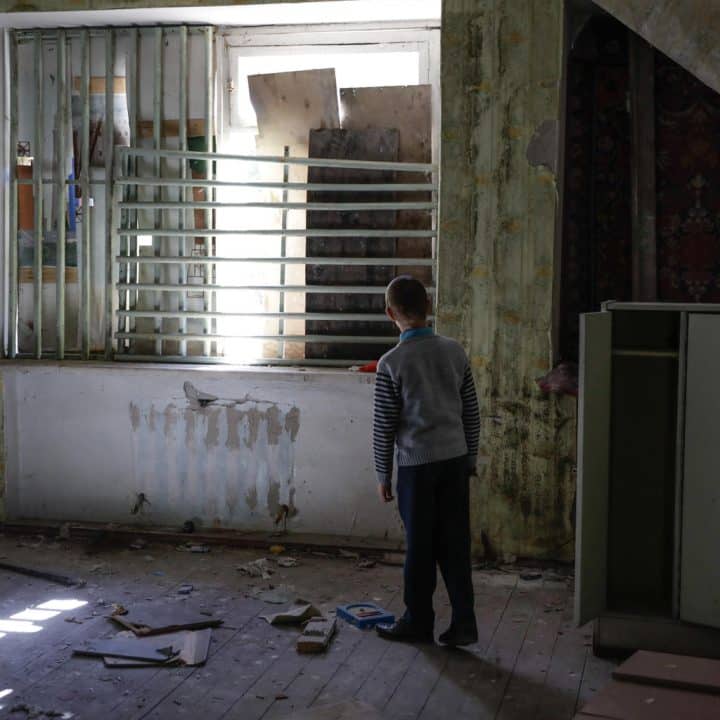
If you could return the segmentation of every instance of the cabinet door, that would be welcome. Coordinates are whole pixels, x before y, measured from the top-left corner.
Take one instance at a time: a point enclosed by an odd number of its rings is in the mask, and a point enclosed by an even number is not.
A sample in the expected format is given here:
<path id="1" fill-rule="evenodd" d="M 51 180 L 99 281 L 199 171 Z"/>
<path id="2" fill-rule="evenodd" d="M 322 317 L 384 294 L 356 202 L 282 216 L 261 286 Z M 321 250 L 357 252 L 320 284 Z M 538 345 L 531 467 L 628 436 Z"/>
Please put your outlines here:
<path id="1" fill-rule="evenodd" d="M 578 429 L 578 464 L 577 487 L 575 620 L 580 626 L 605 611 L 607 595 L 607 550 L 611 371 L 612 312 L 582 314 L 580 328 L 580 351 Z"/>
<path id="2" fill-rule="evenodd" d="M 684 620 L 720 628 L 720 563 L 718 556 L 720 549 L 720 316 L 713 314 L 690 314 L 688 327 L 683 488 L 682 493 L 682 512 L 680 590 L 680 617 Z"/>

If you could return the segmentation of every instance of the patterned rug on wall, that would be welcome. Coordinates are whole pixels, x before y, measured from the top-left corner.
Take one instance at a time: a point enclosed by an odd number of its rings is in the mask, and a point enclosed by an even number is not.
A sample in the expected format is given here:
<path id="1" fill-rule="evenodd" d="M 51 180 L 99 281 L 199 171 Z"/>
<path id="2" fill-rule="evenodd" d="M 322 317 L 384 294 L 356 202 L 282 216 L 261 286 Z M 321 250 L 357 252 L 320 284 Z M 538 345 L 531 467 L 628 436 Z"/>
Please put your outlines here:
<path id="1" fill-rule="evenodd" d="M 601 302 L 608 299 L 630 300 L 632 288 L 631 222 L 630 207 L 630 131 L 627 105 L 628 75 L 627 30 L 616 21 L 599 18 L 591 21 L 575 42 L 568 65 L 562 265 L 561 294 L 561 357 L 565 360 L 577 360 L 579 340 L 579 314 L 599 309 Z"/>
<path id="2" fill-rule="evenodd" d="M 682 302 L 720 302 L 720 96 L 671 60 L 658 52 L 656 56 L 656 146 L 658 293 L 660 300 Z"/>

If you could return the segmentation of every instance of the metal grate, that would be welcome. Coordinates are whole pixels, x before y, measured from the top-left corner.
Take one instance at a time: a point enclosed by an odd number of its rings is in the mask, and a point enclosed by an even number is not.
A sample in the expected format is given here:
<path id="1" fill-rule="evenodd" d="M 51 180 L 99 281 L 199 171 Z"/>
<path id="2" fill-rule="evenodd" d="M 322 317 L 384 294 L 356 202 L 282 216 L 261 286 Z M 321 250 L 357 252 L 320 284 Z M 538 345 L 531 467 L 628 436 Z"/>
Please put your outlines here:
<path id="1" fill-rule="evenodd" d="M 113 356 L 111 329 L 106 324 L 113 264 L 110 248 L 113 235 L 112 214 L 116 124 L 126 123 L 129 143 L 140 144 L 145 127 L 155 148 L 161 146 L 163 127 L 174 115 L 179 148 L 188 149 L 188 126 L 194 127 L 194 135 L 214 136 L 215 27 L 162 26 L 156 27 L 13 30 L 9 35 L 9 75 L 10 157 L 7 250 L 8 303 L 5 315 L 4 352 L 10 358 L 100 358 Z M 152 94 L 152 119 L 140 119 L 142 90 Z M 154 58 L 154 70 L 141 76 L 140 67 L 145 56 Z M 165 96 L 178 96 L 178 109 L 167 107 Z M 116 106 L 116 96 L 126 99 L 121 113 Z M 190 102 L 188 87 L 193 86 L 195 103 Z"/>
<path id="2" fill-rule="evenodd" d="M 395 339 L 385 334 L 353 333 L 352 323 L 388 323 L 384 313 L 344 312 L 317 313 L 300 311 L 286 302 L 289 294 L 317 293 L 377 295 L 384 292 L 384 285 L 316 285 L 287 283 L 285 269 L 293 265 L 381 266 L 402 269 L 430 268 L 435 278 L 437 193 L 434 165 L 428 164 L 263 156 L 244 156 L 206 152 L 116 147 L 113 207 L 113 300 L 108 323 L 112 328 L 112 348 L 115 359 L 190 362 L 233 362 L 226 343 L 231 339 L 264 342 L 263 352 L 242 360 L 252 364 L 349 365 L 370 359 L 340 360 L 305 358 L 302 349 L 306 343 L 390 345 Z M 426 238 L 429 252 L 427 257 L 393 257 L 287 256 L 287 238 L 359 238 L 370 248 L 374 240 L 385 238 Z M 429 229 L 318 229 L 291 227 L 288 218 L 294 213 L 300 226 L 307 211 L 343 212 L 409 210 L 426 212 L 430 216 Z M 288 168 L 311 167 L 393 172 L 400 182 L 336 183 L 288 182 Z M 262 277 L 262 268 L 278 267 L 277 282 L 216 282 L 218 268 L 248 264 Z M 223 226 L 224 217 L 240 218 L 249 209 L 278 211 L 276 227 Z M 222 163 L 236 167 L 262 165 L 274 167 L 282 181 L 248 179 L 249 174 L 240 173 L 242 179 L 223 179 Z M 342 321 L 350 330 L 343 334 L 308 334 L 287 329 L 290 321 L 319 321 Z M 308 191 L 352 192 L 351 202 L 309 202 L 288 198 L 290 193 L 303 196 Z M 218 328 L 218 321 L 267 320 L 274 329 L 263 332 Z M 262 293 L 274 309 L 250 310 L 243 306 L 243 293 Z M 403 193 L 428 193 L 428 201 L 402 201 Z M 387 201 L 362 202 L 362 193 L 387 195 Z M 237 303 L 218 302 L 219 294 L 237 293 Z M 424 177 L 426 182 L 402 182 L 403 173 Z M 192 166 L 204 168 L 203 177 L 189 177 Z M 232 199 L 211 199 L 220 188 Z M 189 199 L 189 190 L 195 197 L 200 188 L 204 199 Z M 219 243 L 225 244 L 226 254 L 217 253 Z M 267 197 L 273 192 L 282 196 L 280 201 Z M 290 345 L 295 347 L 294 355 L 286 352 Z"/>

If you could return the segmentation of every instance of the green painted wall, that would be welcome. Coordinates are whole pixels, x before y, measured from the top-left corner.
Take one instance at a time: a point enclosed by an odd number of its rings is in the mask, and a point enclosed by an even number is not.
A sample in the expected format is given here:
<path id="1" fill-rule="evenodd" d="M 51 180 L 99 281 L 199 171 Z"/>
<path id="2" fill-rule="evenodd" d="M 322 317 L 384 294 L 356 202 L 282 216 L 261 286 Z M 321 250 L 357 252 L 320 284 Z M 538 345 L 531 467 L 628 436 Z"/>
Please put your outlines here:
<path id="1" fill-rule="evenodd" d="M 560 113 L 563 45 L 563 0 L 444 0 L 442 38 L 442 165 L 439 326 L 442 332 L 463 340 L 471 355 L 483 411 L 482 452 L 488 459 L 473 490 L 473 522 L 476 551 L 482 552 L 481 534 L 485 532 L 499 555 L 571 557 L 573 548 L 572 509 L 574 497 L 574 401 L 543 397 L 534 381 L 553 366 L 552 330 L 556 226 L 558 214 L 557 139 Z M 2 10 L 67 10 L 141 7 L 148 3 L 113 0 L 37 0 L 33 3 L 0 0 Z M 199 4 L 195 2 L 159 2 L 151 5 Z"/>
<path id="2" fill-rule="evenodd" d="M 481 452 L 488 457 L 472 500 L 476 548 L 480 551 L 482 530 L 496 551 L 524 556 L 571 557 L 573 549 L 574 453 L 575 401 L 542 396 L 534 380 L 549 370 L 553 360 L 552 334 L 556 226 L 558 217 L 557 142 L 561 103 L 563 52 L 563 0 L 446 0 L 444 4 L 442 46 L 443 73 L 440 280 L 440 330 L 462 339 L 470 351 L 484 417 Z"/>

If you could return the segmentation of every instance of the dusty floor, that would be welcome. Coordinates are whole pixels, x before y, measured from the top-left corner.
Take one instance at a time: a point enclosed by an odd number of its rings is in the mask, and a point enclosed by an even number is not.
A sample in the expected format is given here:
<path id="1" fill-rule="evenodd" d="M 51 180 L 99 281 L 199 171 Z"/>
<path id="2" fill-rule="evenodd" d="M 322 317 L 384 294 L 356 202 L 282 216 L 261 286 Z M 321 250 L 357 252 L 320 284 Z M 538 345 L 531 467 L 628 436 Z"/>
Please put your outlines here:
<path id="1" fill-rule="evenodd" d="M 557 575 L 526 581 L 513 572 L 475 571 L 474 580 L 481 640 L 469 649 L 451 651 L 440 646 L 394 645 L 342 622 L 329 652 L 320 656 L 299 655 L 294 648 L 298 630 L 270 626 L 257 615 L 283 608 L 255 596 L 270 585 L 290 597 L 302 597 L 329 611 L 341 603 L 370 598 L 397 612 L 401 607 L 401 567 L 380 566 L 360 570 L 355 559 L 301 554 L 299 567 L 277 568 L 269 582 L 247 577 L 236 571 L 237 565 L 268 554 L 257 551 L 213 547 L 207 555 L 181 552 L 171 545 L 152 544 L 138 551 L 122 545 L 0 536 L 0 557 L 6 562 L 28 565 L 85 579 L 85 587 L 70 588 L 0 570 L 0 718 L 22 719 L 37 711 L 73 713 L 75 718 L 132 719 L 186 718 L 259 720 L 287 716 L 302 709 L 354 698 L 378 708 L 386 718 L 569 719 L 586 698 L 608 681 L 612 665 L 591 655 L 589 629 L 576 630 L 571 624 L 572 582 Z M 107 669 L 99 659 L 72 656 L 72 648 L 84 640 L 111 637 L 119 630 L 106 617 L 113 603 L 129 606 L 152 599 L 161 605 L 182 602 L 224 619 L 224 624 L 213 632 L 209 661 L 203 668 L 171 668 Z M 87 603 L 40 622 L 12 620 L 14 614 L 58 598 Z M 447 624 L 447 599 L 441 591 L 436 601 L 439 631 Z M 177 594 L 182 582 L 194 585 L 189 596 Z"/>

